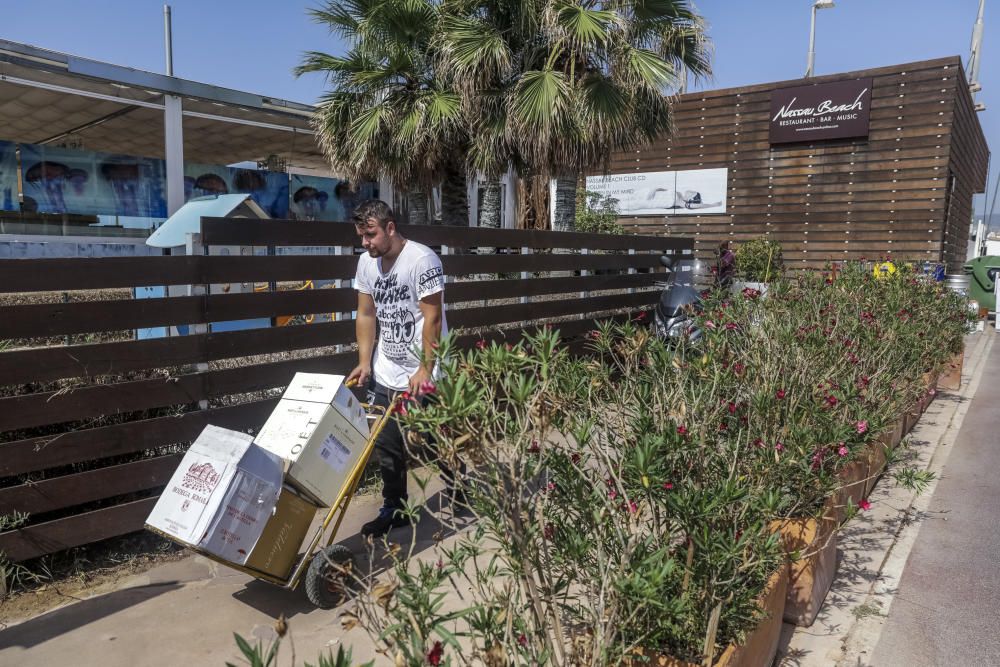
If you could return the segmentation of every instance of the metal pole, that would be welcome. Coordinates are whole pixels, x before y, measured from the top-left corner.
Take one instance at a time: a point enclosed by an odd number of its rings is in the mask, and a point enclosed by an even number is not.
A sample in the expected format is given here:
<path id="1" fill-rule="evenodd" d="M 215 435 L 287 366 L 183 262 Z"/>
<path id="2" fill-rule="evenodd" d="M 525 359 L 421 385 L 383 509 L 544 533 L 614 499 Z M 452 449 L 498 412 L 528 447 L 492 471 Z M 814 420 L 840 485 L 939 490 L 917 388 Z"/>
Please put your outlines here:
<path id="1" fill-rule="evenodd" d="M 815 53 L 815 32 L 817 8 L 814 3 L 811 10 L 811 20 L 809 46 L 807 65 L 807 69 L 805 75 L 806 78 L 813 77 Z"/>
<path id="2" fill-rule="evenodd" d="M 166 65 L 166 75 L 173 76 L 172 38 L 171 15 L 171 7 L 168 5 L 164 5 L 164 29 L 165 43 Z"/>
<path id="3" fill-rule="evenodd" d="M 981 59 L 980 52 L 982 47 L 983 27 L 983 20 L 985 0 L 980 0 L 977 17 L 973 31 L 970 48 L 970 57 L 968 65 L 968 79 L 969 83 L 973 88 L 972 93 L 974 102 L 979 89 L 979 71 Z"/>

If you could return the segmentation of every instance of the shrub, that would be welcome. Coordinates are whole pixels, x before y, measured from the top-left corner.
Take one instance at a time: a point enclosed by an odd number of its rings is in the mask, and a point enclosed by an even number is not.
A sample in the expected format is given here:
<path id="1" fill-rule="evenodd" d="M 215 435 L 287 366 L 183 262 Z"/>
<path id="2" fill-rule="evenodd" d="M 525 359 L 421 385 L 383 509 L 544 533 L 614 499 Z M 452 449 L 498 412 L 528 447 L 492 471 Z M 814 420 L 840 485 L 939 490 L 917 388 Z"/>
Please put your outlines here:
<path id="1" fill-rule="evenodd" d="M 743 243 L 736 249 L 736 273 L 748 282 L 768 282 L 780 276 L 784 269 L 781 243 L 764 238 L 758 238 Z"/>

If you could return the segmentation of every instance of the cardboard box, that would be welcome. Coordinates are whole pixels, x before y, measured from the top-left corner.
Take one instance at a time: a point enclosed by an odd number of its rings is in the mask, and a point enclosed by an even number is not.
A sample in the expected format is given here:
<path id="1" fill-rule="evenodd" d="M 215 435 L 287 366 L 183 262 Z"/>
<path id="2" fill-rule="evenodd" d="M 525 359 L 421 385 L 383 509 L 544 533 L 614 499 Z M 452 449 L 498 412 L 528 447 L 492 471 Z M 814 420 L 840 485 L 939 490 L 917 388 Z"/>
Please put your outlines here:
<path id="1" fill-rule="evenodd" d="M 146 521 L 146 525 L 178 541 L 203 550 L 233 563 L 243 565 L 273 513 L 282 485 L 282 462 L 280 457 L 255 445 L 249 435 L 209 425 L 202 432 L 190 448 L 164 490 Z"/>
<path id="2" fill-rule="evenodd" d="M 286 486 L 282 490 L 272 517 L 268 521 L 260 537 L 246 561 L 245 566 L 282 579 L 288 579 L 317 510 L 317 506 L 299 495 Z"/>
<path id="3" fill-rule="evenodd" d="M 329 506 L 334 503 L 363 452 L 369 437 L 367 417 L 362 405 L 344 385 L 344 376 L 298 373 L 254 441 L 260 447 L 281 457 L 285 463 L 286 482 L 319 506 Z"/>

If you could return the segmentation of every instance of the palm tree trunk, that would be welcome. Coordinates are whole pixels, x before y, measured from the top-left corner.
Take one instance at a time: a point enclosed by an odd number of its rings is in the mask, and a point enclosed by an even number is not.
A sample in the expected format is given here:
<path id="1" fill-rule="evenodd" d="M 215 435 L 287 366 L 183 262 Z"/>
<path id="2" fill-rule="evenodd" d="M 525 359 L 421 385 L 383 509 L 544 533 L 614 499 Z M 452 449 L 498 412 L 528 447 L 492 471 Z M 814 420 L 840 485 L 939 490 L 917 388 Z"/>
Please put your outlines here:
<path id="1" fill-rule="evenodd" d="M 469 226 L 468 180 L 464 165 L 458 162 L 450 162 L 447 167 L 441 185 L 441 220 L 443 225 L 452 226 Z"/>
<path id="2" fill-rule="evenodd" d="M 567 232 L 575 230 L 577 177 L 572 177 L 561 177 L 556 179 L 555 198 L 553 204 L 555 209 L 553 225 L 553 231 L 560 231 Z"/>
<path id="3" fill-rule="evenodd" d="M 407 222 L 410 224 L 428 224 L 428 211 L 427 194 L 421 189 L 412 189 L 407 192 L 406 202 L 407 206 Z"/>
<path id="4" fill-rule="evenodd" d="M 500 229 L 502 225 L 502 213 L 501 190 L 499 181 L 491 179 L 482 187 L 482 204 L 480 212 L 479 226 L 485 228 Z"/>
<path id="5" fill-rule="evenodd" d="M 549 178 L 537 176 L 518 177 L 517 182 L 517 226 L 521 229 L 532 229 L 547 230 L 549 226 Z"/>

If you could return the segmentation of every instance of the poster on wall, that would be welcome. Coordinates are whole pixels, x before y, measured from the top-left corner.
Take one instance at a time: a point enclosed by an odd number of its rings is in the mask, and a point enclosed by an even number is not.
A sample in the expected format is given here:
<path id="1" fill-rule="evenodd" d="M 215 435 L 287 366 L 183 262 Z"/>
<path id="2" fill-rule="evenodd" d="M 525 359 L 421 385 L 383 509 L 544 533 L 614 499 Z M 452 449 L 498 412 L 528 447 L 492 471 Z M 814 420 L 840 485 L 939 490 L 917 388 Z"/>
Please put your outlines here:
<path id="1" fill-rule="evenodd" d="M 318 177 L 305 175 L 292 174 L 290 184 L 290 218 L 298 220 L 347 221 L 354 208 L 362 201 L 375 196 L 375 185 L 371 183 L 362 183 L 356 191 L 352 191 L 351 184 L 345 180 Z"/>
<path id="2" fill-rule="evenodd" d="M 240 168 L 231 168 L 231 192 L 237 193 L 248 194 L 271 218 L 282 219 L 288 218 L 289 210 L 289 178 L 286 173 Z"/>
<path id="3" fill-rule="evenodd" d="M 654 215 L 700 215 L 725 213 L 728 168 L 651 172 L 594 176 L 586 177 L 586 190 L 617 200 L 618 214 L 625 216 Z"/>
<path id="4" fill-rule="evenodd" d="M 19 207 L 18 201 L 16 143 L 0 141 L 0 210 L 9 211 L 17 211 Z"/>
<path id="5" fill-rule="evenodd" d="M 21 144 L 21 162 L 24 203 L 24 210 L 45 213 L 70 213 L 86 215 L 111 215 L 162 218 L 166 216 L 164 161 L 156 159 L 76 150 L 28 144 Z"/>

